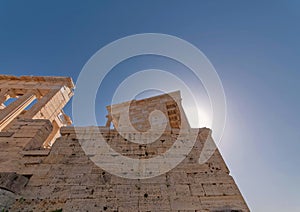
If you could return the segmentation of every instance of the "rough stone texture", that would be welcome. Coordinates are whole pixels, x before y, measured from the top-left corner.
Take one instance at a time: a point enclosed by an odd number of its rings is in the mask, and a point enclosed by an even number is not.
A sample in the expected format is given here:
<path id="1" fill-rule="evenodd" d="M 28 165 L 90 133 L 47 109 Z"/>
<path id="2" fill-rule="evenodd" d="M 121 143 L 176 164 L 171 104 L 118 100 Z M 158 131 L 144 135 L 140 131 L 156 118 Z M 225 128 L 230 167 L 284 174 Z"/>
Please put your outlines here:
<path id="1" fill-rule="evenodd" d="M 139 144 L 133 143 L 121 136 L 116 129 L 111 129 L 107 127 L 75 127 L 59 126 L 61 136 L 57 138 L 51 149 L 45 149 L 40 145 L 51 136 L 53 129 L 53 118 L 40 119 L 23 116 L 18 118 L 4 131 L 0 133 L 0 208 L 12 211 L 52 211 L 61 209 L 65 211 L 249 211 L 247 206 L 218 150 L 213 155 L 205 164 L 199 164 L 198 159 L 206 139 L 211 136 L 211 130 L 205 128 L 189 130 L 197 133 L 197 140 L 192 150 L 180 164 L 170 171 L 157 177 L 146 179 L 129 179 L 118 177 L 107 172 L 94 164 L 84 152 L 80 143 L 89 142 L 98 138 L 100 134 L 104 137 L 109 145 L 116 151 L 128 157 L 146 159 L 163 154 L 173 145 L 178 136 L 180 125 L 190 129 L 184 114 L 180 117 L 177 113 L 183 113 L 178 92 L 129 103 L 131 112 L 130 118 L 138 132 L 128 132 L 128 137 L 136 137 L 141 132 L 147 131 L 150 126 L 147 118 L 154 109 L 159 109 L 167 116 L 167 127 L 163 134 L 151 144 Z M 60 111 L 66 101 L 61 102 L 58 96 L 54 101 L 60 104 L 51 103 L 52 107 L 43 107 L 50 101 L 46 101 L 39 108 L 45 111 L 50 110 L 54 112 L 58 104 Z M 108 106 L 108 127 L 111 120 L 117 129 L 119 124 L 118 114 L 111 114 Z M 69 81 L 59 78 L 58 82 L 63 82 L 64 86 L 70 86 Z M 52 82 L 51 78 L 42 83 L 36 79 L 40 84 L 47 83 L 47 89 Z M 116 105 L 121 112 L 128 103 Z M 8 80 L 21 80 L 12 77 Z M 150 132 L 149 138 L 155 137 Z M 175 100 L 169 99 L 172 94 Z"/>
<path id="2" fill-rule="evenodd" d="M 14 203 L 18 197 L 16 194 L 10 191 L 0 188 L 0 209 L 4 211 L 5 209 L 9 208 L 10 205 L 14 204 Z"/>
<path id="3" fill-rule="evenodd" d="M 151 97 L 146 99 L 130 101 L 110 106 L 107 106 L 108 114 L 107 116 L 108 120 L 107 126 L 109 126 L 111 121 L 116 129 L 121 127 L 126 129 L 130 124 L 138 131 L 143 132 L 149 130 L 151 127 L 150 120 L 152 123 L 152 125 L 159 125 L 156 127 L 160 127 L 162 125 L 161 121 L 157 120 L 154 114 L 151 118 L 151 113 L 155 111 L 159 111 L 163 113 L 167 118 L 165 119 L 166 123 L 166 128 L 165 130 L 169 131 L 172 129 L 179 129 L 182 127 L 190 127 L 185 114 L 181 106 L 181 98 L 179 91 L 167 94 L 153 97 Z M 129 121 L 125 119 L 122 120 L 122 114 L 126 113 L 127 108 L 129 108 Z"/>
<path id="4" fill-rule="evenodd" d="M 20 193 L 20 192 L 27 183 L 28 182 L 28 178 L 22 175 L 21 175 L 14 173 L 5 173 L 1 172 L 0 175 L 0 187 L 9 191 L 16 193 Z"/>

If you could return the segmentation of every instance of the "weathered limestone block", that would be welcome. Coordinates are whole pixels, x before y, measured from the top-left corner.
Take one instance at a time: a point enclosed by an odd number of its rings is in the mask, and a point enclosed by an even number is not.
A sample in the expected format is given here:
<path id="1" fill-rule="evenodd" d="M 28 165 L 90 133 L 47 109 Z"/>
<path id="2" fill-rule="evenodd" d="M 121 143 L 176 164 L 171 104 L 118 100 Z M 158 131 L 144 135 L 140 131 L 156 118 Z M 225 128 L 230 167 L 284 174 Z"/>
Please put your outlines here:
<path id="1" fill-rule="evenodd" d="M 16 194 L 10 191 L 0 188 L 0 209 L 1 211 L 5 211 L 9 209 L 9 207 L 15 203 L 15 200 L 19 197 Z"/>
<path id="2" fill-rule="evenodd" d="M 24 150 L 37 150 L 42 148 L 43 144 L 46 140 L 52 131 L 53 128 L 51 122 L 48 120 L 38 120 L 34 119 L 36 120 L 32 120 L 26 125 L 22 126 L 20 130 L 16 132 L 13 136 L 15 138 L 20 138 L 24 137 L 27 138 L 31 138 L 24 148 Z"/>
<path id="3" fill-rule="evenodd" d="M 14 173 L 6 173 L 0 172 L 0 188 L 5 189 L 14 193 L 20 193 L 21 191 L 27 183 L 29 179 L 26 177 L 25 176 Z"/>

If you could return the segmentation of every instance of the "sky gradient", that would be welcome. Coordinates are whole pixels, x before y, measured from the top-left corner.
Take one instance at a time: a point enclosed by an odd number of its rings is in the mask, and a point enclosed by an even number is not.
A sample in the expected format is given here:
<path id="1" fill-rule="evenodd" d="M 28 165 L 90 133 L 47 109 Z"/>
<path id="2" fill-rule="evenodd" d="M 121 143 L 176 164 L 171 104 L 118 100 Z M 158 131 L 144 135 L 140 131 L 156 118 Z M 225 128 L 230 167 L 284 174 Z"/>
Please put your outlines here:
<path id="1" fill-rule="evenodd" d="M 94 53 L 107 44 L 122 37 L 138 33 L 164 33 L 179 37 L 195 45 L 209 58 L 221 78 L 225 91 L 228 109 L 226 128 L 220 150 L 234 178 L 252 211 L 300 211 L 300 172 L 299 168 L 300 160 L 300 112 L 300 67 L 299 63 L 300 47 L 300 2 L 295 0 L 283 1 L 159 1 L 63 1 L 10 1 L 0 0 L 0 73 L 14 75 L 32 75 L 71 76 L 75 82 L 83 66 Z M 171 61 L 156 57 L 141 57 L 126 61 L 117 66 L 107 78 L 107 83 L 100 88 L 97 103 L 100 122 L 104 120 L 105 106 L 108 105 L 114 90 L 121 81 L 133 72 L 146 68 L 175 69 L 180 76 L 183 67 Z M 71 115 L 71 103 L 64 110 Z"/>

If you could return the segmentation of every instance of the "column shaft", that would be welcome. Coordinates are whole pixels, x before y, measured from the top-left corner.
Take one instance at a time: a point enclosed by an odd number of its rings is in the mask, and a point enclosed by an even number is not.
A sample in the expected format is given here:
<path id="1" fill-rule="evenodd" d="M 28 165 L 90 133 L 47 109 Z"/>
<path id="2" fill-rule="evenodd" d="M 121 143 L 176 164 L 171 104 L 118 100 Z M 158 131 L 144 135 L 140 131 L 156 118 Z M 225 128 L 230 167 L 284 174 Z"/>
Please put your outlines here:
<path id="1" fill-rule="evenodd" d="M 2 130 L 24 110 L 35 98 L 35 96 L 32 91 L 27 92 L 27 93 L 20 97 L 15 101 L 0 111 L 0 131 Z"/>

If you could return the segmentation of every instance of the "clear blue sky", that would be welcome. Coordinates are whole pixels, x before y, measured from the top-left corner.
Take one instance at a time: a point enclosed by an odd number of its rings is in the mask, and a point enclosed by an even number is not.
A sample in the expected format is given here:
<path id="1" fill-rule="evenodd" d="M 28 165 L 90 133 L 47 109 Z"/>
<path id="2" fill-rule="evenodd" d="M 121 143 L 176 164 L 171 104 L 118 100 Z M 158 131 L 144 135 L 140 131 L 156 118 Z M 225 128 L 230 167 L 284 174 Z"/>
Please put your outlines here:
<path id="1" fill-rule="evenodd" d="M 300 2 L 295 0 L 282 1 L 126 1 L 9 1 L 0 0 L 0 73 L 16 75 L 50 75 L 71 76 L 75 81 L 85 62 L 98 50 L 105 45 L 119 38 L 132 34 L 150 32 L 171 34 L 187 40 L 202 50 L 214 65 L 223 83 L 227 98 L 228 108 L 228 118 L 224 138 L 220 149 L 250 208 L 254 211 L 300 211 L 300 169 L 300 123 L 300 69 L 299 61 L 300 49 Z M 121 67 L 129 70 L 157 66 L 165 69 L 169 61 L 164 62 L 159 58 L 146 60 L 142 58 L 135 64 L 121 64 Z M 125 72 L 123 77 L 116 69 L 112 77 L 119 76 L 115 84 L 103 88 L 108 94 L 99 98 L 99 115 L 102 115 L 115 86 L 131 71 Z M 65 109 L 70 115 L 71 103 Z"/>

